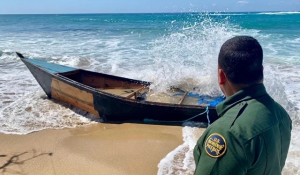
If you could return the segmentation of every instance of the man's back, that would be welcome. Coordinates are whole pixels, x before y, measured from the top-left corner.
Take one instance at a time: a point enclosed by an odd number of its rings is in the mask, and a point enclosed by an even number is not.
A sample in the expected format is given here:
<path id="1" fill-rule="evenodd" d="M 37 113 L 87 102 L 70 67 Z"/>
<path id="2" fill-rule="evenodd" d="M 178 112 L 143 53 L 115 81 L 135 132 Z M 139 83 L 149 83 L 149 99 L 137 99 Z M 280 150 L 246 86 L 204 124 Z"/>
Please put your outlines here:
<path id="1" fill-rule="evenodd" d="M 259 84 L 240 91 L 227 99 L 216 108 L 221 118 L 214 123 L 207 130 L 199 140 L 194 151 L 194 155 L 197 167 L 195 173 L 203 175 L 210 174 L 254 174 L 264 174 L 271 175 L 281 174 L 287 155 L 290 142 L 291 132 L 291 121 L 288 115 L 283 108 L 270 97 L 266 92 L 263 84 Z"/>

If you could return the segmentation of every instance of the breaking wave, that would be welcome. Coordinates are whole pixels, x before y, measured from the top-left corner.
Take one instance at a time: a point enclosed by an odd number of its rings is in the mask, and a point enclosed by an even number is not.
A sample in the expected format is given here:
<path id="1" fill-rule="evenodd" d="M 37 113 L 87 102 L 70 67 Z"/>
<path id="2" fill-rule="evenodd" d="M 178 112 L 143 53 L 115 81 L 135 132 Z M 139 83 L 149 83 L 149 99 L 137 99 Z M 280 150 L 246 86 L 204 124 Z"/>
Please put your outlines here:
<path id="1" fill-rule="evenodd" d="M 296 11 L 293 11 L 289 12 L 265 12 L 259 13 L 257 14 L 264 15 L 283 15 L 296 14 L 300 14 L 300 12 Z"/>

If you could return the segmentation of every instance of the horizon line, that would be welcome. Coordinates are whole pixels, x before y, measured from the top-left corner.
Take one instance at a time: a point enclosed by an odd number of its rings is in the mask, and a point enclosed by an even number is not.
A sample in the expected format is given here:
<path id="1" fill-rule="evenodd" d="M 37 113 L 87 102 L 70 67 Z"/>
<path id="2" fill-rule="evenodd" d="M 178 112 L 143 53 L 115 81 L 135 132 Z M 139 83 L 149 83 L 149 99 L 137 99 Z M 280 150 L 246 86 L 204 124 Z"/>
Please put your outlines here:
<path id="1" fill-rule="evenodd" d="M 93 14 L 172 14 L 189 13 L 250 13 L 267 12 L 300 12 L 300 11 L 226 11 L 228 12 L 222 11 L 201 11 L 197 12 L 106 12 L 108 13 L 95 12 L 87 13 L 89 12 L 69 13 L 0 13 L 0 15 L 76 15 Z"/>

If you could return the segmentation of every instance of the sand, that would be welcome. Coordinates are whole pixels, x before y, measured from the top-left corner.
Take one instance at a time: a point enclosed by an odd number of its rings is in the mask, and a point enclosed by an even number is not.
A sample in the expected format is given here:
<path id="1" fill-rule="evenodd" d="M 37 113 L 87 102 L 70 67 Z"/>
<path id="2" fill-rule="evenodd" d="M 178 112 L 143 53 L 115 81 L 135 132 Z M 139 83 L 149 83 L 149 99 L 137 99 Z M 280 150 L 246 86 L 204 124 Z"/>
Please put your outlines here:
<path id="1" fill-rule="evenodd" d="M 44 175 L 83 174 L 88 174 L 107 175 L 111 174 L 122 175 L 152 175 L 157 174 L 157 165 L 167 154 L 183 143 L 182 132 L 182 127 L 178 126 L 167 126 L 136 124 L 106 124 L 98 123 L 88 126 L 78 127 L 73 129 L 51 130 L 47 130 L 36 132 L 26 135 L 12 135 L 0 134 L 0 170 L 2 174 L 21 174 L 36 175 L 40 174 Z"/>

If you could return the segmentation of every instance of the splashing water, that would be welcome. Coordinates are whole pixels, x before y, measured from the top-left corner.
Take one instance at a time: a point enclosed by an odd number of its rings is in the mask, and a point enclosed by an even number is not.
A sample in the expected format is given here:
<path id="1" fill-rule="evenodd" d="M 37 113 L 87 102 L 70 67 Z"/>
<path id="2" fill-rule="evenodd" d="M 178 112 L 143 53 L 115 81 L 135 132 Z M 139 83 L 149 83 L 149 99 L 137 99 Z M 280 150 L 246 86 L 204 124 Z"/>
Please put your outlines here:
<path id="1" fill-rule="evenodd" d="M 185 24 L 181 29 L 176 32 L 158 39 L 151 55 L 155 58 L 155 65 L 158 69 L 155 75 L 156 77 L 154 82 L 151 87 L 153 90 L 160 91 L 166 91 L 171 86 L 178 87 L 186 91 L 190 91 L 202 94 L 213 95 L 221 95 L 217 84 L 217 80 L 215 74 L 216 70 L 217 54 L 223 42 L 233 35 L 233 31 L 228 31 L 226 21 L 222 22 L 216 22 L 208 17 L 202 19 L 202 17 L 192 24 Z"/>
<path id="2" fill-rule="evenodd" d="M 197 87 L 201 87 L 201 93 L 216 94 L 219 88 L 216 82 L 216 72 L 214 69 L 217 65 L 217 56 L 220 47 L 227 39 L 237 35 L 250 35 L 255 36 L 258 40 L 270 37 L 269 35 L 263 35 L 255 30 L 246 30 L 234 28 L 227 23 L 213 22 L 208 19 L 209 23 L 199 23 L 204 26 L 203 28 L 195 26 L 188 31 L 193 31 L 196 37 L 188 37 L 184 34 L 177 34 L 168 38 L 161 50 L 158 54 L 165 53 L 174 48 L 178 49 L 175 53 L 171 52 L 171 59 L 178 64 L 172 65 L 168 64 L 169 60 L 160 59 L 158 62 L 163 64 L 159 70 L 162 77 L 171 74 L 176 76 L 164 80 L 169 85 L 173 83 L 180 87 L 180 82 L 187 86 L 192 82 L 192 86 L 188 87 L 189 91 L 193 86 Z M 292 132 L 292 138 L 291 145 L 283 174 L 300 174 L 299 167 L 300 163 L 300 159 L 299 138 L 299 131 L 300 87 L 299 66 L 287 66 L 270 63 L 267 62 L 273 59 L 267 58 L 264 64 L 264 83 L 269 94 L 287 110 L 293 121 L 294 128 Z M 161 160 L 158 166 L 158 175 L 173 174 L 186 174 L 184 175 L 194 174 L 195 166 L 193 158 L 193 150 L 197 141 L 201 135 L 201 129 L 195 128 L 197 124 L 190 126 L 185 126 L 182 130 L 184 143 L 168 154 L 165 158 Z M 275 51 L 267 44 L 267 57 L 273 56 L 278 57 L 278 53 L 274 52 L 269 53 L 268 50 Z M 189 65 L 185 64 L 186 59 L 182 59 L 183 57 L 190 61 L 202 64 L 194 67 L 194 64 Z M 188 78 L 189 83 L 181 82 L 187 78 L 193 77 L 192 81 Z M 193 54 L 185 54 L 186 49 Z M 203 46 L 210 49 L 205 50 L 199 46 Z M 200 77 L 201 75 L 208 78 Z M 199 79 L 195 78 L 199 75 Z M 162 83 L 161 81 L 157 86 Z"/>

